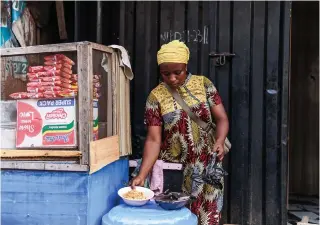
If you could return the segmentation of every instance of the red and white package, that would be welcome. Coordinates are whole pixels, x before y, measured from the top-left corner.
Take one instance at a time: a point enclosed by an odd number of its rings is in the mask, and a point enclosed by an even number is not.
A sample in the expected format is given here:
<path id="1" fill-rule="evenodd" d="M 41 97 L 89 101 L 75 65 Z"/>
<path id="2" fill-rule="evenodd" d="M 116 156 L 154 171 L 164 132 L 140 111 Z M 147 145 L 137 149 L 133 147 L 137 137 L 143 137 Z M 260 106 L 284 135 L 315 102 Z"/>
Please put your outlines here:
<path id="1" fill-rule="evenodd" d="M 29 66 L 28 71 L 31 73 L 42 71 L 44 70 L 44 67 L 42 66 Z"/>
<path id="2" fill-rule="evenodd" d="M 47 60 L 49 61 L 44 61 L 44 65 L 49 66 L 53 66 L 58 64 L 62 64 L 65 62 L 62 60 Z"/>
<path id="3" fill-rule="evenodd" d="M 29 77 L 29 82 L 41 82 L 41 79 L 36 77 L 31 77 L 30 79 Z"/>
<path id="4" fill-rule="evenodd" d="M 61 87 L 57 86 L 48 87 L 44 86 L 45 87 L 27 87 L 27 91 L 30 93 L 41 93 L 47 91 L 57 91 L 61 90 Z"/>
<path id="5" fill-rule="evenodd" d="M 70 92 L 77 92 L 77 90 L 75 90 L 67 88 L 61 88 L 61 92 L 69 93 Z"/>
<path id="6" fill-rule="evenodd" d="M 67 63 L 63 63 L 62 66 L 71 70 L 72 69 L 72 65 L 71 65 Z"/>
<path id="7" fill-rule="evenodd" d="M 36 87 L 51 86 L 57 86 L 61 85 L 61 81 L 55 81 L 53 82 L 29 82 L 27 83 L 27 87 Z"/>
<path id="8" fill-rule="evenodd" d="M 57 71 L 59 71 L 60 73 L 60 71 L 71 75 L 72 74 L 72 70 L 68 68 L 64 67 L 62 67 L 62 64 L 59 64 L 55 66 L 44 66 L 44 70 L 52 72 Z"/>
<path id="9" fill-rule="evenodd" d="M 48 82 L 61 81 L 61 77 L 59 76 L 56 76 L 52 77 L 44 77 L 40 79 L 44 82 Z"/>
<path id="10" fill-rule="evenodd" d="M 93 75 L 93 79 L 100 80 L 101 79 L 101 75 Z"/>
<path id="11" fill-rule="evenodd" d="M 59 76 L 55 76 L 53 77 L 39 77 L 41 78 L 30 77 L 29 80 L 31 82 L 49 82 L 60 81 L 61 79 L 61 77 Z"/>
<path id="12" fill-rule="evenodd" d="M 71 75 L 72 74 L 72 70 L 66 67 L 63 67 L 62 64 L 58 64 L 54 66 L 44 66 L 44 70 L 49 71 L 56 71 L 61 70 L 61 72 L 64 72 Z"/>
<path id="13" fill-rule="evenodd" d="M 33 73 L 27 73 L 27 75 L 29 79 L 32 78 L 38 78 L 42 77 L 55 76 L 60 75 L 60 70 L 54 70 L 56 71 L 51 70 L 53 71 L 44 71 Z"/>
<path id="14" fill-rule="evenodd" d="M 72 77 L 72 75 L 67 73 L 62 72 L 61 75 L 63 78 L 67 79 L 71 79 Z"/>
<path id="15" fill-rule="evenodd" d="M 61 96 L 59 97 L 75 97 L 78 95 L 74 93 L 69 93 L 65 94 L 63 93 L 59 95 Z"/>
<path id="16" fill-rule="evenodd" d="M 60 97 L 75 97 L 77 94 L 77 92 L 71 91 L 60 91 L 59 94 Z"/>
<path id="17" fill-rule="evenodd" d="M 98 88 L 102 87 L 101 86 L 100 82 L 96 82 L 98 83 L 93 83 L 93 87 Z"/>
<path id="18" fill-rule="evenodd" d="M 53 82 L 41 82 L 41 85 L 44 86 L 59 86 L 63 83 L 60 81 L 55 81 Z"/>
<path id="19" fill-rule="evenodd" d="M 61 82 L 69 84 L 73 83 L 72 82 L 72 80 L 65 78 L 61 78 Z"/>
<path id="20" fill-rule="evenodd" d="M 50 91 L 48 91 L 43 93 L 44 98 L 56 98 L 61 96 L 56 92 L 52 91 L 48 92 Z"/>
<path id="21" fill-rule="evenodd" d="M 77 81 L 78 81 L 78 74 L 72 74 L 71 79 Z"/>
<path id="22" fill-rule="evenodd" d="M 41 93 L 34 93 L 20 92 L 16 92 L 18 93 L 13 93 L 10 95 L 9 96 L 14 99 L 26 99 L 30 98 L 32 99 L 43 98 L 43 94 Z"/>
<path id="23" fill-rule="evenodd" d="M 27 91 L 30 93 L 35 93 L 44 92 L 44 88 L 42 87 L 27 87 Z"/>
<path id="24" fill-rule="evenodd" d="M 44 57 L 45 60 L 48 61 L 56 61 L 63 60 L 67 62 L 67 63 L 71 65 L 75 65 L 75 64 L 71 59 L 66 56 L 62 54 L 55 54 L 53 55 L 49 55 Z"/>
<path id="25" fill-rule="evenodd" d="M 55 69 L 59 69 L 63 67 L 71 70 L 72 69 L 72 65 L 69 64 L 64 62 L 65 61 L 57 61 L 59 62 L 53 61 L 45 61 L 44 63 L 46 68 L 46 66 L 52 66 L 57 68 Z M 44 69 L 46 69 L 45 67 Z"/>
<path id="26" fill-rule="evenodd" d="M 43 93 L 27 93 L 28 98 L 33 99 L 43 98 L 44 97 Z"/>
<path id="27" fill-rule="evenodd" d="M 61 91 L 68 92 L 78 92 L 78 91 L 77 87 L 67 88 L 62 87 Z"/>
<path id="28" fill-rule="evenodd" d="M 62 66 L 61 71 L 71 75 L 72 74 L 72 70 L 65 67 L 63 67 Z"/>
<path id="29" fill-rule="evenodd" d="M 61 85 L 60 86 L 64 88 L 74 89 L 72 90 L 77 89 L 78 89 L 78 86 L 77 85 L 73 85 L 65 83 L 61 83 Z"/>
<path id="30" fill-rule="evenodd" d="M 61 70 L 62 66 L 62 64 L 57 64 L 55 65 L 48 65 L 44 66 L 44 70 L 49 71 L 54 70 L 52 71 Z"/>
<path id="31" fill-rule="evenodd" d="M 46 66 L 43 68 L 47 71 L 60 71 L 66 73 L 70 75 L 72 74 L 72 70 L 65 67 L 55 66 Z M 57 64 L 60 65 L 62 64 Z"/>
<path id="32" fill-rule="evenodd" d="M 44 92 L 43 95 L 45 98 L 49 98 L 64 97 L 72 97 L 76 96 L 76 93 L 71 91 L 46 91 L 48 92 Z"/>
<path id="33" fill-rule="evenodd" d="M 27 85 L 27 87 L 41 87 L 41 86 L 40 82 L 28 82 Z"/>
<path id="34" fill-rule="evenodd" d="M 99 93 L 94 93 L 93 97 L 96 98 L 100 98 L 101 96 L 101 94 Z"/>
<path id="35" fill-rule="evenodd" d="M 100 92 L 100 88 L 93 87 L 93 92 Z"/>
<path id="36" fill-rule="evenodd" d="M 12 99 L 27 99 L 28 97 L 28 93 L 26 92 L 15 92 L 17 93 L 13 93 L 9 95 Z"/>
<path id="37" fill-rule="evenodd" d="M 44 91 L 60 91 L 62 88 L 59 86 L 54 86 L 50 87 L 50 86 L 45 87 L 47 86 L 43 87 Z"/>

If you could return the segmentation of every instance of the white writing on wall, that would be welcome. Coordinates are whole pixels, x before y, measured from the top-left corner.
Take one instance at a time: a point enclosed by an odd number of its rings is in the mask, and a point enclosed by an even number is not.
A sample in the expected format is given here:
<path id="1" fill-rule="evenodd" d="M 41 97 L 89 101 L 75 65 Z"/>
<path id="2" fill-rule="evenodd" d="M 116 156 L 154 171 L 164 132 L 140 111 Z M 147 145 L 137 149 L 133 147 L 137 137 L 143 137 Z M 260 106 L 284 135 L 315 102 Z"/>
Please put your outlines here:
<path id="1" fill-rule="evenodd" d="M 161 40 L 165 42 L 169 42 L 173 40 L 178 40 L 187 43 L 197 42 L 196 43 L 208 44 L 208 35 L 209 31 L 207 26 L 204 26 L 203 29 L 199 30 L 201 29 L 194 30 L 196 29 L 190 30 L 176 31 L 172 30 L 166 31 L 161 34 L 160 35 Z"/>

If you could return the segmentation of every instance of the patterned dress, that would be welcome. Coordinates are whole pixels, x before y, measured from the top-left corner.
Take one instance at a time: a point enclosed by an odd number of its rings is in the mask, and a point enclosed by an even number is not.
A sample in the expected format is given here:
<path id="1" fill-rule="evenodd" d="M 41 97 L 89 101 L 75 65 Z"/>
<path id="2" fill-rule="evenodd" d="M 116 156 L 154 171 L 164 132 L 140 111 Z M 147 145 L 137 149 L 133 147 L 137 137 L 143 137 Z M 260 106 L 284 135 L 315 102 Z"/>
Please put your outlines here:
<path id="1" fill-rule="evenodd" d="M 159 158 L 165 162 L 182 163 L 184 166 L 184 180 L 182 190 L 187 193 L 196 196 L 196 199 L 190 206 L 191 211 L 198 216 L 199 224 L 204 225 L 218 225 L 223 201 L 223 188 L 219 189 L 207 184 L 197 184 L 195 190 L 192 186 L 192 174 L 196 171 L 201 174 L 208 163 L 208 160 L 213 148 L 213 144 L 208 136 L 182 109 L 165 87 L 162 82 L 152 91 L 147 99 L 145 117 L 145 124 L 148 126 L 163 126 L 163 139 Z M 221 103 L 221 99 L 216 89 L 210 80 L 203 76 L 198 76 L 189 74 L 184 84 L 177 90 L 193 112 L 197 114 L 203 120 L 207 122 L 211 121 L 211 116 L 210 107 Z"/>

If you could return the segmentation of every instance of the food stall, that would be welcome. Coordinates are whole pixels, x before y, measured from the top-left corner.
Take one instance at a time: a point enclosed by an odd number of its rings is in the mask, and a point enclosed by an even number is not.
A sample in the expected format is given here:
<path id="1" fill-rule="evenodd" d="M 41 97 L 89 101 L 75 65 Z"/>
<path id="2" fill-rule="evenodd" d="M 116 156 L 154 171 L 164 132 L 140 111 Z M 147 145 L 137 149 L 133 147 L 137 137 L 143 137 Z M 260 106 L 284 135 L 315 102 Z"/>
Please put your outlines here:
<path id="1" fill-rule="evenodd" d="M 129 181 L 129 165 L 127 157 L 131 152 L 129 84 L 131 77 L 126 76 L 121 52 L 117 49 L 90 42 L 72 43 L 0 49 L 1 54 L 1 196 L 2 224 L 87 224 L 100 225 L 102 216 L 118 203 L 117 190 Z M 21 62 L 21 58 L 27 59 Z"/>

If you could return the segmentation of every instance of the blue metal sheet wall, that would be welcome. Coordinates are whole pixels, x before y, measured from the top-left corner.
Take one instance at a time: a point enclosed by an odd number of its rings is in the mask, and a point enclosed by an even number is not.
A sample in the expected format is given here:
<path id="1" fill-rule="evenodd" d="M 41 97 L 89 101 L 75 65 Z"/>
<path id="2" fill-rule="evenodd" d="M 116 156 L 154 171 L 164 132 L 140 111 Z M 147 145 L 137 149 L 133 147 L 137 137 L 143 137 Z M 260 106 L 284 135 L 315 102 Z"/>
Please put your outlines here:
<path id="1" fill-rule="evenodd" d="M 86 225 L 100 225 L 102 216 L 120 201 L 117 193 L 118 189 L 122 187 L 124 182 L 128 181 L 128 159 L 121 159 L 90 175 L 86 173 L 74 172 L 33 171 L 13 170 L 7 170 L 1 171 L 1 224 L 4 225 L 65 225 L 69 224 Z"/>

